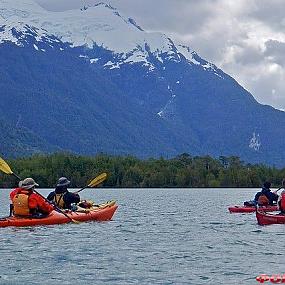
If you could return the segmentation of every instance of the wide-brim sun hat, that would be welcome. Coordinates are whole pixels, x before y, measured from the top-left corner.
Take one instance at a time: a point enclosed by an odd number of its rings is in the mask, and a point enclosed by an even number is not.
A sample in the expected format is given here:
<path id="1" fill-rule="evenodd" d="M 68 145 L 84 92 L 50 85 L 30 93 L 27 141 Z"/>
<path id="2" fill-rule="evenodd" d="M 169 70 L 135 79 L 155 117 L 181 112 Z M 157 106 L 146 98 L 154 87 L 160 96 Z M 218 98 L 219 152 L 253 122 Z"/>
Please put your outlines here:
<path id="1" fill-rule="evenodd" d="M 36 186 L 39 186 L 39 184 L 37 184 L 33 178 L 27 178 L 25 179 L 19 182 L 22 182 L 18 184 L 20 185 L 19 186 L 24 189 L 28 189 L 27 190 L 32 188 Z"/>
<path id="2" fill-rule="evenodd" d="M 66 177 L 63 177 L 59 178 L 59 179 L 56 186 L 58 187 L 63 186 L 67 186 L 71 183 L 70 182 Z"/>

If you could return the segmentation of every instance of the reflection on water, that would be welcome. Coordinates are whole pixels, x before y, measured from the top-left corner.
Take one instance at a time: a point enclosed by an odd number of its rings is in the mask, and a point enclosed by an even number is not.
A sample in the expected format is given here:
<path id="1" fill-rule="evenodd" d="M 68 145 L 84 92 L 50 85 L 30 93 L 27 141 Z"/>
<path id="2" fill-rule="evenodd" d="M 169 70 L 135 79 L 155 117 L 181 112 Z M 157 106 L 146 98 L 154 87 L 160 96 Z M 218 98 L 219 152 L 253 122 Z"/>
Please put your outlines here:
<path id="1" fill-rule="evenodd" d="M 22 228 L 2 228 L 0 236 L 0 284 L 196 284 L 257 284 L 255 277 L 262 273 L 284 273 L 284 249 L 285 225 L 276 225 L 261 227 L 257 225 L 254 214 L 229 214 L 226 207 L 252 198 L 257 189 L 87 189 L 82 192 L 82 198 L 91 198 L 98 203 L 115 198 L 118 202 L 119 207 L 112 221 L 101 223 L 92 222 L 88 223 Z M 8 190 L 1 190 L 0 195 L 2 207 L 0 212 L 1 216 L 8 215 Z M 40 190 L 45 196 L 50 190 Z"/>

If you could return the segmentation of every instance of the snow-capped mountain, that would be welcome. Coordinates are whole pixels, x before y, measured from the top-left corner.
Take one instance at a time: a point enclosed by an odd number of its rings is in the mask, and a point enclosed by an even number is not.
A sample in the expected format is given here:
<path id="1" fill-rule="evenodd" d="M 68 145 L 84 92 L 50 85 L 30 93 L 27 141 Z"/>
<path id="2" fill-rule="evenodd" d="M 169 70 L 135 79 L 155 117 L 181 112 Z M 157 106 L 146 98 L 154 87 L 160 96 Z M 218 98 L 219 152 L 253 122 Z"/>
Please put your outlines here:
<path id="1" fill-rule="evenodd" d="M 211 63 L 204 60 L 192 49 L 173 41 L 164 34 L 144 31 L 132 18 L 121 14 L 118 10 L 105 3 L 99 3 L 79 9 L 62 12 L 52 12 L 44 9 L 32 0 L 0 0 L 0 65 L 1 119 L 12 125 L 28 129 L 35 134 L 50 147 L 64 149 L 79 153 L 90 154 L 101 152 L 116 154 L 133 154 L 141 157 L 158 156 L 171 156 L 185 152 L 197 155 L 208 154 L 217 156 L 222 155 L 237 155 L 249 161 L 261 161 L 281 164 L 285 157 L 284 145 L 279 139 L 285 119 L 284 113 L 267 106 L 259 105 L 253 97 L 228 75 Z"/>
<path id="2" fill-rule="evenodd" d="M 165 59 L 180 62 L 181 56 L 185 57 L 190 64 L 200 65 L 205 69 L 209 69 L 215 72 L 219 76 L 217 68 L 212 64 L 201 60 L 195 52 L 188 47 L 179 44 L 175 45 L 172 40 L 162 33 L 153 33 L 145 32 L 133 19 L 122 16 L 116 9 L 105 3 L 99 3 L 92 6 L 85 6 L 81 9 L 62 12 L 49 12 L 45 10 L 33 1 L 29 0 L 0 0 L 0 4 L 2 8 L 0 11 L 0 24 L 1 28 L 0 37 L 0 43 L 10 41 L 23 48 L 28 37 L 33 36 L 38 44 L 49 43 L 49 47 L 56 47 L 59 40 L 54 39 L 54 35 L 64 43 L 69 43 L 71 47 L 85 47 L 93 50 L 94 44 L 114 53 L 115 57 L 114 63 L 111 61 L 106 64 L 109 68 L 118 68 L 123 64 L 143 63 L 151 71 L 154 67 L 149 60 L 150 53 L 156 59 L 162 63 Z M 43 52 L 46 50 L 40 48 L 35 44 L 34 48 Z M 95 63 L 98 59 L 90 59 L 90 63 Z"/>

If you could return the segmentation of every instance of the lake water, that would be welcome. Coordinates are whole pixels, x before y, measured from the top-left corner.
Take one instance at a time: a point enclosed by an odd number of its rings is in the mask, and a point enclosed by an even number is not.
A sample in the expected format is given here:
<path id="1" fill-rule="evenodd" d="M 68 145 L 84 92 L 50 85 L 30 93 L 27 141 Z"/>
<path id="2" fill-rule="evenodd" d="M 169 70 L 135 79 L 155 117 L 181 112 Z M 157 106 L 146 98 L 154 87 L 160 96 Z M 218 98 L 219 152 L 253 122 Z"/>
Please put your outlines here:
<path id="1" fill-rule="evenodd" d="M 255 279 L 260 273 L 273 274 L 285 273 L 284 263 L 285 225 L 257 226 L 255 214 L 229 214 L 227 207 L 252 198 L 258 189 L 87 189 L 80 193 L 83 198 L 91 198 L 98 203 L 113 199 L 117 200 L 119 207 L 112 221 L 101 223 L 96 222 L 25 228 L 0 228 L 0 284 L 108 284 L 194 284 L 259 284 Z M 0 212 L 1 216 L 8 215 L 8 191 L 2 189 L 0 193 L 2 208 Z M 49 190 L 38 190 L 46 196 Z"/>

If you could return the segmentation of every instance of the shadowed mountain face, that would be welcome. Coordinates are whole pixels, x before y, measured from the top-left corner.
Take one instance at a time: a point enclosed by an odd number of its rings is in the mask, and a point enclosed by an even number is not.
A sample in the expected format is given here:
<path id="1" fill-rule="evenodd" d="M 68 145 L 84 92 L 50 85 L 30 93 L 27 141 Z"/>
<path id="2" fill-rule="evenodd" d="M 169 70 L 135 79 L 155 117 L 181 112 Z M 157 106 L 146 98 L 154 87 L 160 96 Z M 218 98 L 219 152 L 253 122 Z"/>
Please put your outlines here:
<path id="1" fill-rule="evenodd" d="M 51 146 L 49 143 L 38 137 L 32 132 L 25 128 L 18 127 L 9 124 L 1 120 L 0 121 L 0 127 L 1 133 L 0 140 L 1 150 L 0 155 L 6 157 L 15 158 L 20 156 L 24 156 L 28 154 L 34 154 L 38 153 L 55 151 L 61 151 L 57 146 Z"/>
<path id="2" fill-rule="evenodd" d="M 51 151 L 61 149 L 83 154 L 95 154 L 99 152 L 114 154 L 132 154 L 140 157 L 161 156 L 169 157 L 186 152 L 195 155 L 236 155 L 249 162 L 261 162 L 283 166 L 285 155 L 283 138 L 285 118 L 284 113 L 256 102 L 252 95 L 242 88 L 236 81 L 212 64 L 205 61 L 189 48 L 175 43 L 162 34 L 146 32 L 131 19 L 122 16 L 116 9 L 104 4 L 98 4 L 92 7 L 59 13 L 47 12 L 30 0 L 20 1 L 21 13 L 10 6 L 10 0 L 0 0 L 4 7 L 1 11 L 0 24 L 0 86 L 1 98 L 0 103 L 1 117 L 4 123 L 0 125 L 0 131 L 16 128 L 30 132 L 31 141 L 22 139 L 20 133 L 14 132 L 19 144 L 25 147 L 6 150 L 9 143 L 3 146 L 2 153 L 13 156 L 27 154 L 37 151 Z"/>

